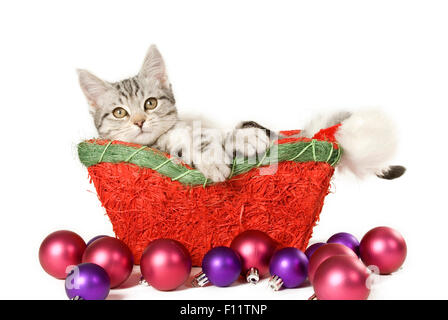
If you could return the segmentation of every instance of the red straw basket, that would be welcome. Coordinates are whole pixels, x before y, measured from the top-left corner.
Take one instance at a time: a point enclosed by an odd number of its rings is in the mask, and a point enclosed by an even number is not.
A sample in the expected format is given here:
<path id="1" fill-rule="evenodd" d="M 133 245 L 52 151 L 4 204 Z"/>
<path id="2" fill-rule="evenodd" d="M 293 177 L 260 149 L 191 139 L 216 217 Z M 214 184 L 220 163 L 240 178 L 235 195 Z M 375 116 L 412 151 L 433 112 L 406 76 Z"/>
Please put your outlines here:
<path id="1" fill-rule="evenodd" d="M 81 143 L 78 148 L 80 159 L 88 168 L 89 175 L 95 186 L 98 196 L 110 219 L 116 236 L 127 244 L 134 254 L 136 263 L 140 261 L 141 254 L 151 240 L 162 238 L 169 238 L 177 240 L 184 244 L 192 254 L 193 265 L 200 266 L 203 255 L 211 248 L 221 245 L 228 245 L 235 236 L 244 230 L 253 229 L 264 231 L 283 246 L 294 246 L 304 251 L 312 234 L 312 230 L 319 218 L 325 197 L 329 191 L 330 181 L 334 171 L 334 166 L 340 158 L 341 150 L 335 142 L 334 135 L 338 126 L 319 131 L 312 140 L 293 138 L 292 135 L 298 132 L 282 132 L 289 137 L 278 141 L 279 146 L 298 147 L 301 151 L 301 160 L 283 161 L 279 162 L 274 174 L 260 175 L 260 167 L 256 166 L 247 172 L 238 174 L 223 183 L 198 185 L 188 185 L 182 183 L 185 173 L 178 179 L 163 174 L 163 164 L 169 162 L 178 166 L 183 170 L 192 169 L 168 160 L 164 161 L 157 165 L 143 165 L 145 154 L 154 155 L 162 159 L 169 159 L 167 155 L 141 146 L 117 141 L 91 140 Z M 330 153 L 326 154 L 323 160 L 316 160 L 316 143 L 330 145 Z M 303 161 L 304 154 L 315 159 L 308 161 Z"/>

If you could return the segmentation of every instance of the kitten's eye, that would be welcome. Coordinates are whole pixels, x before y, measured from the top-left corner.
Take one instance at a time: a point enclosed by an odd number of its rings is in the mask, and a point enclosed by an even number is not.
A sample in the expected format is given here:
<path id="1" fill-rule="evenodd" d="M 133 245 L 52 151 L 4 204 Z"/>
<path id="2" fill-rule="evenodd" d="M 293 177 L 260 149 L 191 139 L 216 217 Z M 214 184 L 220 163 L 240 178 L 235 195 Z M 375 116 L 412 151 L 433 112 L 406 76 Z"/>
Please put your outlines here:
<path id="1" fill-rule="evenodd" d="M 157 99 L 153 97 L 151 97 L 147 99 L 144 104 L 144 109 L 147 110 L 152 110 L 156 108 L 158 103 Z"/>
<path id="2" fill-rule="evenodd" d="M 123 108 L 119 107 L 113 110 L 113 115 L 117 118 L 123 118 L 128 115 L 127 111 Z"/>

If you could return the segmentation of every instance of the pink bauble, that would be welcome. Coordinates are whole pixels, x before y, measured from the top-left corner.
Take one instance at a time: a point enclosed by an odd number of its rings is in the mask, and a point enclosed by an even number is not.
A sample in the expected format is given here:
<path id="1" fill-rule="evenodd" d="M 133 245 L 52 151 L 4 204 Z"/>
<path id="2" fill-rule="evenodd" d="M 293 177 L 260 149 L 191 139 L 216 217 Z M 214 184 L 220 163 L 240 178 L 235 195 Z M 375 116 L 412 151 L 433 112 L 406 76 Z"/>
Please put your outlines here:
<path id="1" fill-rule="evenodd" d="M 320 265 L 322 263 L 327 259 L 333 256 L 342 255 L 347 255 L 356 258 L 358 258 L 354 251 L 347 247 L 341 244 L 333 243 L 329 243 L 331 244 L 326 244 L 317 249 L 310 258 L 308 270 L 308 276 L 311 283 L 313 283 L 315 273 L 317 269 Z"/>
<path id="2" fill-rule="evenodd" d="M 190 255 L 186 248 L 179 242 L 171 239 L 159 239 L 151 242 L 143 253 L 140 262 L 140 267 L 142 275 L 147 282 L 156 289 L 166 291 L 173 290 L 185 283 L 189 276 L 191 271 L 192 263 Z"/>
<path id="3" fill-rule="evenodd" d="M 405 260 L 407 253 L 407 248 L 405 240 L 400 233 L 393 229 L 388 227 L 378 227 L 369 231 L 362 239 L 360 243 L 360 255 L 363 262 L 368 266 L 372 265 L 377 266 L 381 274 L 389 274 L 399 269 Z"/>
<path id="4" fill-rule="evenodd" d="M 84 241 L 80 236 L 73 232 L 65 230 L 61 230 L 52 233 L 45 238 L 42 243 L 39 250 L 39 256 L 40 264 L 47 273 L 58 279 L 65 279 L 69 271 L 67 268 L 81 263 L 83 253 L 86 248 L 86 245 Z"/>
<path id="5" fill-rule="evenodd" d="M 356 257 L 345 255 L 340 255 L 331 257 L 322 262 L 316 271 L 313 286 L 317 299 L 322 300 L 364 300 L 368 298 L 370 290 L 367 286 L 367 280 L 369 276 L 368 268 Z"/>
<path id="6" fill-rule="evenodd" d="M 127 280 L 131 273 L 133 268 L 134 262 L 133 256 L 129 248 L 121 240 L 111 237 L 103 237 L 92 242 L 85 250 L 82 260 L 83 263 L 87 262 L 94 263 L 102 267 L 109 275 L 111 283 L 111 288 L 117 287 Z"/>
<path id="7" fill-rule="evenodd" d="M 260 276 L 266 275 L 269 271 L 269 262 L 278 244 L 264 232 L 257 230 L 247 230 L 235 237 L 230 246 L 235 251 L 239 254 L 242 262 L 242 274 L 246 275 L 247 271 L 253 268 L 257 269 Z"/>

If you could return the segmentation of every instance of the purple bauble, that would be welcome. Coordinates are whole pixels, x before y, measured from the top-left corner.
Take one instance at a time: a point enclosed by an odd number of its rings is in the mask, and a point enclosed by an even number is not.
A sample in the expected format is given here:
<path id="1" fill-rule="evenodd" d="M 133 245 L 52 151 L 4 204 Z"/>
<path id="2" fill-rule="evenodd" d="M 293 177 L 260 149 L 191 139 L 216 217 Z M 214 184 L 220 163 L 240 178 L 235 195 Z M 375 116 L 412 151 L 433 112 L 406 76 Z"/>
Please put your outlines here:
<path id="1" fill-rule="evenodd" d="M 359 244 L 360 244 L 356 237 L 349 233 L 343 232 L 332 235 L 327 241 L 327 243 L 338 243 L 344 245 L 352 250 L 359 256 Z"/>
<path id="2" fill-rule="evenodd" d="M 308 270 L 308 259 L 305 254 L 296 248 L 290 247 L 286 247 L 275 252 L 271 259 L 270 264 L 270 272 L 271 276 L 276 276 L 280 278 L 283 282 L 283 286 L 287 288 L 294 288 L 300 286 L 305 280 L 307 276 Z"/>
<path id="3" fill-rule="evenodd" d="M 326 243 L 319 242 L 311 245 L 307 248 L 305 252 L 304 252 L 308 259 L 309 260 L 314 252 L 319 248 L 325 244 Z"/>
<path id="4" fill-rule="evenodd" d="M 68 275 L 65 281 L 65 287 L 67 296 L 71 299 L 94 300 L 103 300 L 108 296 L 110 288 L 110 279 L 106 271 L 98 265 L 93 263 L 83 263 L 74 267 Z"/>
<path id="5" fill-rule="evenodd" d="M 228 247 L 221 246 L 211 249 L 204 257 L 202 263 L 202 268 L 203 272 L 207 277 L 210 282 L 215 285 L 220 287 L 224 287 L 228 286 L 234 282 L 239 276 L 242 270 L 242 264 L 240 259 L 236 252 Z"/>
<path id="6" fill-rule="evenodd" d="M 96 236 L 91 239 L 87 242 L 87 246 L 88 246 L 96 240 L 104 237 L 109 237 L 106 235 L 100 235 Z"/>

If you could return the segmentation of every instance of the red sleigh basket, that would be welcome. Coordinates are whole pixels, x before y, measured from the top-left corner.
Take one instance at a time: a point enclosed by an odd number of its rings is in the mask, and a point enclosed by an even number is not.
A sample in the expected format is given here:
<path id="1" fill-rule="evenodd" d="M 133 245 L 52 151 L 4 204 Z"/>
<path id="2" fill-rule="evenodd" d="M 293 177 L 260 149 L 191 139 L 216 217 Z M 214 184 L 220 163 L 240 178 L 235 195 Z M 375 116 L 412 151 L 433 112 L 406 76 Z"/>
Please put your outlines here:
<path id="1" fill-rule="evenodd" d="M 235 236 L 244 230 L 253 229 L 264 231 L 283 246 L 292 246 L 305 250 L 322 208 L 325 196 L 329 193 L 330 181 L 342 152 L 334 138 L 338 125 L 320 131 L 311 139 L 293 137 L 298 131 L 282 132 L 286 138 L 280 140 L 253 164 L 246 160 L 233 162 L 231 178 L 224 182 L 212 184 L 198 171 L 187 166 L 159 151 L 143 146 L 116 141 L 98 140 L 85 141 L 78 145 L 79 158 L 86 167 L 97 192 L 100 201 L 112 223 L 116 236 L 127 244 L 132 251 L 138 265 L 142 253 L 151 240 L 170 237 L 183 243 L 191 253 L 194 265 L 199 266 L 205 253 L 215 246 L 228 245 Z"/>

